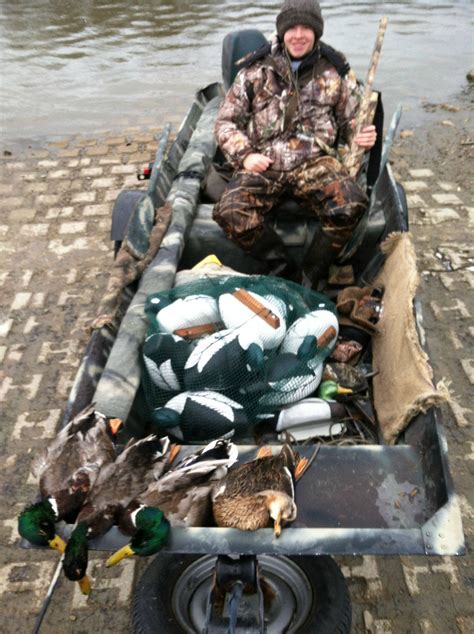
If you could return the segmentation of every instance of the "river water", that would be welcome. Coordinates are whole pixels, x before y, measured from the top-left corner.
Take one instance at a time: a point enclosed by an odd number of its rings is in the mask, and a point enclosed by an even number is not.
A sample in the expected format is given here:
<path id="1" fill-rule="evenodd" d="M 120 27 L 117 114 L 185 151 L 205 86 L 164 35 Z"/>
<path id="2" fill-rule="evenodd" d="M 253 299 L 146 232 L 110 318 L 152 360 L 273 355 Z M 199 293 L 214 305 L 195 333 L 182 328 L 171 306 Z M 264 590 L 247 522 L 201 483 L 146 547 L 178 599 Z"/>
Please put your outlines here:
<path id="1" fill-rule="evenodd" d="M 280 2 L 261 0 L 257 3 L 228 0 L 167 0 L 163 2 L 150 0 L 0 0 L 1 90 L 0 104 L 2 147 L 77 134 L 91 135 L 100 130 L 111 130 L 126 126 L 161 125 L 170 120 L 176 128 L 197 89 L 220 78 L 221 45 L 226 32 L 243 28 L 260 28 L 266 36 L 272 33 Z M 443 102 L 459 92 L 472 65 L 471 1 L 393 0 L 382 2 L 361 0 L 345 3 L 338 0 L 323 0 L 321 4 L 325 21 L 324 40 L 345 53 L 360 78 L 365 79 L 380 17 L 385 15 L 390 19 L 374 86 L 383 92 L 386 114 L 389 118 L 400 102 L 403 108 L 403 127 L 416 126 L 427 116 L 422 107 L 423 102 Z"/>

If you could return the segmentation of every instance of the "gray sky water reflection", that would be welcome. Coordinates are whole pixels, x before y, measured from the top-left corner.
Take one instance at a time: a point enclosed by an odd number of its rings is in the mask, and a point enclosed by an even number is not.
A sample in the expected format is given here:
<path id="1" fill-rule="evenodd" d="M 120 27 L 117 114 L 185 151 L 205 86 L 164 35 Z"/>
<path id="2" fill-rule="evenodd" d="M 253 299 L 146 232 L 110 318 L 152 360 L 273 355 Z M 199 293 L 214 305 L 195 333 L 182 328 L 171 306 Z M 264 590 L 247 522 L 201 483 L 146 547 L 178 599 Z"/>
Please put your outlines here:
<path id="1" fill-rule="evenodd" d="M 200 2 L 141 0 L 133 3 L 121 0 L 1 0 L 0 33 L 2 70 L 0 108 L 3 143 L 80 133 L 91 134 L 98 130 L 116 128 L 124 125 L 161 124 L 168 120 L 177 125 L 190 104 L 191 97 L 198 88 L 220 78 L 221 42 L 228 31 L 255 26 L 270 36 L 280 2 L 261 0 L 256 7 L 250 2 L 206 0 Z M 472 65 L 471 0 L 433 2 L 426 0 L 388 0 L 384 2 L 356 0 L 349 4 L 333 0 L 322 0 L 321 4 L 326 22 L 324 39 L 346 54 L 359 76 L 364 80 L 380 16 L 387 14 L 389 21 L 376 83 L 383 92 L 386 112 L 389 117 L 400 101 L 404 108 L 403 125 L 415 125 L 423 115 L 421 101 L 446 101 L 463 86 L 466 73 Z"/>

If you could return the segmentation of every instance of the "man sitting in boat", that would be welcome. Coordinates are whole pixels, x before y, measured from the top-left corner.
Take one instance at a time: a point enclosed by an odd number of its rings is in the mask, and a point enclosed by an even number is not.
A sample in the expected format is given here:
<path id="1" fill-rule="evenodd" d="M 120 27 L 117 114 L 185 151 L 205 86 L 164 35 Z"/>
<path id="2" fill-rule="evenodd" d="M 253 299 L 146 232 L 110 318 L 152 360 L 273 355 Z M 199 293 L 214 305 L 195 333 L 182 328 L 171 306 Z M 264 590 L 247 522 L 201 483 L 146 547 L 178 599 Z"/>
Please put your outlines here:
<path id="1" fill-rule="evenodd" d="M 325 277 L 367 206 L 367 196 L 337 158 L 336 149 L 339 142 L 350 142 L 354 121 L 361 99 L 361 93 L 354 74 L 343 55 L 320 41 L 324 25 L 319 3 L 314 0 L 285 0 L 276 19 L 277 34 L 268 45 L 247 56 L 245 65 L 228 91 L 218 114 L 215 130 L 218 144 L 235 171 L 214 211 L 213 217 L 229 237 L 252 256 L 269 261 L 271 273 L 317 288 L 318 281 Z M 295 263 L 290 260 L 282 241 L 265 220 L 275 204 L 283 195 L 292 195 L 302 206 L 318 216 L 321 221 L 303 262 L 303 278 Z M 355 142 L 368 151 L 376 142 L 375 126 L 368 125 L 357 135 Z"/>

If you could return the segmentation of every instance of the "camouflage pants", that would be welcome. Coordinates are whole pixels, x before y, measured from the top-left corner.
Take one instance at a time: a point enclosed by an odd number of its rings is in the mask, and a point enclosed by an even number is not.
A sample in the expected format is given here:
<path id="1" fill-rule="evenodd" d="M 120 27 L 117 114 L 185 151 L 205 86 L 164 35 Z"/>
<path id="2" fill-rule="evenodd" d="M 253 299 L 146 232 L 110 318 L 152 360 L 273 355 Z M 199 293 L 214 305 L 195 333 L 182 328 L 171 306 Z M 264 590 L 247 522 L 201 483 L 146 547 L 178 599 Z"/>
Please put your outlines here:
<path id="1" fill-rule="evenodd" d="M 301 206 L 321 219 L 323 231 L 333 239 L 334 246 L 341 248 L 347 241 L 366 207 L 368 200 L 366 195 L 349 175 L 341 163 L 334 158 L 328 156 L 306 163 L 288 172 L 278 172 L 270 169 L 262 173 L 238 171 L 229 182 L 219 202 L 214 208 L 213 218 L 223 229 L 227 237 L 238 244 L 246 252 L 258 247 L 258 242 L 264 231 L 265 218 L 282 196 L 289 195 L 296 199 Z"/>

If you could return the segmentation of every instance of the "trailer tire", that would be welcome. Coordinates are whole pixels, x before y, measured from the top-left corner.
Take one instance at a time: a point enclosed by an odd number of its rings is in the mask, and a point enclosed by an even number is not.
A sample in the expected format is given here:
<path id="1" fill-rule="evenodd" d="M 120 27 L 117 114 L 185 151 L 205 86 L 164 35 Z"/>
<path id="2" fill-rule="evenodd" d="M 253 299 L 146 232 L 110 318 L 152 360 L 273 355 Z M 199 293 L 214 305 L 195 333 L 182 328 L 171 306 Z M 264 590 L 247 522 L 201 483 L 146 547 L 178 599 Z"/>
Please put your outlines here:
<path id="1" fill-rule="evenodd" d="M 147 568 L 138 583 L 133 600 L 132 613 L 133 630 L 135 634 L 150 634 L 163 631 L 169 634 L 182 634 L 187 631 L 181 627 L 179 620 L 173 610 L 173 595 L 175 586 L 179 579 L 190 565 L 202 558 L 201 556 L 160 553 Z M 296 556 L 285 558 L 297 565 L 305 576 L 312 589 L 313 599 L 304 621 L 295 631 L 303 633 L 315 631 L 319 634 L 349 634 L 352 620 L 351 603 L 346 581 L 339 567 L 330 556 Z M 190 576 L 189 584 L 193 584 L 193 577 Z"/>

